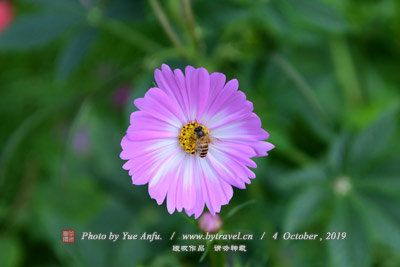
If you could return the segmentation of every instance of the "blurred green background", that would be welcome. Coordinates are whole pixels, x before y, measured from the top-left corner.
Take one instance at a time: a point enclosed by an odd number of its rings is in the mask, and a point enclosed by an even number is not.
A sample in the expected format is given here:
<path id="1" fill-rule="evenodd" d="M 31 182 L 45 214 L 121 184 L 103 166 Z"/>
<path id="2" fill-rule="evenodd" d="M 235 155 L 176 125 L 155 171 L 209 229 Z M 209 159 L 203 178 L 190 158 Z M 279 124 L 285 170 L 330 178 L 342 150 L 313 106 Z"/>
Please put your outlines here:
<path id="1" fill-rule="evenodd" d="M 164 0 L 135 1 L 125 0 L 22 0 L 6 2 L 15 10 L 13 20 L 0 34 L 0 266 L 208 266 L 222 259 L 230 266 L 400 266 L 400 145 L 399 141 L 400 49 L 400 2 L 395 0 L 283 0 Z M 263 126 L 271 135 L 270 140 L 276 147 L 268 157 L 257 159 L 256 179 L 244 190 L 235 189 L 230 204 L 222 207 L 223 233 L 253 233 L 255 240 L 236 242 L 223 241 L 222 244 L 245 244 L 248 252 L 222 253 L 172 252 L 172 245 L 208 243 L 168 239 L 171 233 L 200 233 L 196 221 L 180 213 L 169 214 L 165 206 L 159 206 L 149 197 L 146 186 L 133 186 L 127 171 L 122 170 L 120 142 L 129 124 L 129 114 L 135 109 L 132 101 L 154 85 L 153 71 L 163 63 L 182 69 L 187 65 L 206 67 L 210 73 L 216 71 L 225 73 L 228 79 L 236 78 L 262 120 Z M 134 233 L 159 232 L 165 239 L 157 242 L 131 241 L 78 241 L 74 244 L 62 244 L 61 229 L 76 229 L 78 240 L 83 232 L 103 233 L 128 231 Z M 325 237 L 327 232 L 347 232 L 346 240 L 286 241 L 281 238 L 286 231 L 293 233 L 314 233 Z M 278 231 L 278 241 L 271 238 Z M 265 239 L 258 240 L 265 231 Z"/>

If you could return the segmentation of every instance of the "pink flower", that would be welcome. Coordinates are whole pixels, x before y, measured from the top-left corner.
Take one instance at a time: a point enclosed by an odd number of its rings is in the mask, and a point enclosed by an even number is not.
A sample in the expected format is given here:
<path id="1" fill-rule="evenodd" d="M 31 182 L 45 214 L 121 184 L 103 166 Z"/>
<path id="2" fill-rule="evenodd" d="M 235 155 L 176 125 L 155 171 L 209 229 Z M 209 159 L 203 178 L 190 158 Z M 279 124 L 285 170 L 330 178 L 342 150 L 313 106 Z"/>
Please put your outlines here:
<path id="1" fill-rule="evenodd" d="M 215 233 L 219 231 L 222 226 L 222 221 L 219 215 L 217 214 L 214 216 L 209 213 L 210 212 L 206 212 L 202 214 L 198 221 L 199 227 L 202 231 L 210 233 Z"/>
<path id="2" fill-rule="evenodd" d="M 134 101 L 135 106 L 140 110 L 131 114 L 130 125 L 121 143 L 122 148 L 121 159 L 128 160 L 122 167 L 129 171 L 133 184 L 139 185 L 148 184 L 149 195 L 160 205 L 166 200 L 167 208 L 171 214 L 176 210 L 180 212 L 184 209 L 190 217 L 193 213 L 197 219 L 202 213 L 205 205 L 212 214 L 220 212 L 222 205 L 228 204 L 233 194 L 232 186 L 244 189 L 256 175 L 247 167 L 256 168 L 256 164 L 250 158 L 265 156 L 274 146 L 270 143 L 263 141 L 269 137 L 268 133 L 261 128 L 261 119 L 253 112 L 253 104 L 247 100 L 245 94 L 238 90 L 238 82 L 235 78 L 225 84 L 226 79 L 224 74 L 220 73 L 209 74 L 206 69 L 187 66 L 184 74 L 178 69 L 173 71 L 166 65 L 162 65 L 162 70 L 155 70 L 155 77 L 158 87 L 150 88 L 145 96 Z M 204 137 L 210 136 L 207 152 L 203 142 L 199 145 L 200 131 Z"/>
<path id="3" fill-rule="evenodd" d="M 4 1 L 0 0 L 0 33 L 4 31 L 12 20 L 14 16 L 13 8 L 10 2 L 8 1 Z"/>

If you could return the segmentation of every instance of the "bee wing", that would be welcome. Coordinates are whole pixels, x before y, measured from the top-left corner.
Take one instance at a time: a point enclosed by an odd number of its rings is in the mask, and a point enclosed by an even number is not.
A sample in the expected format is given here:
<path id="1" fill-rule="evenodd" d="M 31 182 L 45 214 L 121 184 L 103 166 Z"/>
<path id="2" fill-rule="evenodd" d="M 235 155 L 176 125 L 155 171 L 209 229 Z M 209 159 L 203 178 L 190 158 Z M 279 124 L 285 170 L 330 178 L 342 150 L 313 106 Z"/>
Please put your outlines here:
<path id="1" fill-rule="evenodd" d="M 216 137 L 212 136 L 210 136 L 211 140 L 211 143 L 216 144 L 224 142 L 220 139 Z"/>
<path id="2" fill-rule="evenodd" d="M 197 154 L 201 152 L 200 145 L 201 143 L 199 138 L 196 139 L 195 148 L 195 154 Z"/>

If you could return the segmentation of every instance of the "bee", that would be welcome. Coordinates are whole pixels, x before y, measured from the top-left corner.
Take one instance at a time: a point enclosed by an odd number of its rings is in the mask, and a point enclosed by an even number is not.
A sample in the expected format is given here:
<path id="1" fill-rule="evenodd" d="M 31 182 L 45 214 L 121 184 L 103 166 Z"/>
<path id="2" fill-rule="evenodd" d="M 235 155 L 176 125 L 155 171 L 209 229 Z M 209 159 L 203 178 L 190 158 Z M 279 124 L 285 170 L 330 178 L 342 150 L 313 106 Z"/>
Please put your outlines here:
<path id="1" fill-rule="evenodd" d="M 207 155 L 209 143 L 213 142 L 212 141 L 212 139 L 210 135 L 206 133 L 203 129 L 204 128 L 200 126 L 196 128 L 195 127 L 196 143 L 195 148 L 195 152 L 196 154 L 199 153 L 201 158 L 203 158 Z"/>

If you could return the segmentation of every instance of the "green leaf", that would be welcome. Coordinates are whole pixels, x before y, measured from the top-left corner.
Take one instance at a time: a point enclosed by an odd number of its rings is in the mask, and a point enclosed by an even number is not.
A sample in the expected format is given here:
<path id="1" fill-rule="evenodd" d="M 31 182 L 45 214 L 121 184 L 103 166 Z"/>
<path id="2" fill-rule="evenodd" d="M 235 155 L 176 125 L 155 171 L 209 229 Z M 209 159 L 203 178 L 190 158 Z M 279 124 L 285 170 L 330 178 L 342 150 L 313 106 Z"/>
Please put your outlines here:
<path id="1" fill-rule="evenodd" d="M 353 168 L 356 166 L 368 166 L 368 163 L 378 157 L 388 146 L 395 132 L 396 126 L 396 119 L 397 109 L 395 110 L 391 110 L 385 114 L 359 134 L 355 139 L 351 147 L 349 155 L 349 167 Z"/>
<path id="2" fill-rule="evenodd" d="M 329 225 L 327 231 L 331 233 L 346 233 L 345 239 L 324 240 L 328 245 L 328 250 L 331 266 L 352 266 L 354 267 L 361 266 L 359 267 L 370 266 L 370 244 L 364 224 L 356 209 L 351 206 L 347 198 L 339 198 L 337 201 L 333 215 Z"/>
<path id="3" fill-rule="evenodd" d="M 26 118 L 11 134 L 6 141 L 0 154 L 0 185 L 1 187 L 6 180 L 7 176 L 6 177 L 7 169 L 8 165 L 14 154 L 23 140 L 32 133 L 32 131 L 36 128 L 47 119 L 51 115 L 55 112 L 59 112 L 63 108 L 67 107 L 74 103 L 75 98 L 67 98 L 55 104 L 39 110 L 34 113 Z"/>
<path id="4" fill-rule="evenodd" d="M 298 229 L 298 228 L 307 224 L 311 224 L 316 219 L 324 204 L 326 200 L 327 193 L 326 190 L 314 186 L 310 186 L 301 192 L 293 198 L 287 210 L 284 221 L 284 231 L 292 232 Z"/>
<path id="5" fill-rule="evenodd" d="M 272 2 L 267 5 L 259 5 L 255 11 L 258 19 L 269 28 L 270 28 L 275 32 L 278 34 L 282 34 L 288 31 L 288 27 L 287 22 L 279 7 L 273 2 Z"/>
<path id="6" fill-rule="evenodd" d="M 279 185 L 284 188 L 290 187 L 294 187 L 304 185 L 325 182 L 328 178 L 326 172 L 322 166 L 315 166 L 311 167 L 295 171 L 281 178 L 279 182 Z"/>
<path id="7" fill-rule="evenodd" d="M 67 196 L 70 195 L 74 195 L 74 197 L 69 199 L 68 203 L 63 203 L 59 205 L 60 212 L 61 210 L 65 216 L 72 219 L 76 222 L 84 224 L 91 220 L 101 209 L 104 205 L 104 197 L 101 190 L 96 182 L 95 178 L 91 177 L 79 176 L 75 174 L 77 177 L 70 178 L 67 183 L 63 184 L 63 192 L 61 192 Z"/>
<path id="8" fill-rule="evenodd" d="M 50 0 L 24 0 L 23 2 L 30 4 L 39 5 L 47 9 L 57 10 L 59 11 L 61 10 L 65 12 L 66 11 L 84 12 L 84 7 L 80 1 L 78 0 L 56 0 L 58 1 Z"/>
<path id="9" fill-rule="evenodd" d="M 90 47 L 97 36 L 97 31 L 92 28 L 83 28 L 77 35 L 70 39 L 68 43 L 64 48 L 60 56 L 57 69 L 57 78 L 62 80 L 68 77 L 76 68 L 86 55 Z"/>
<path id="10" fill-rule="evenodd" d="M 299 149 L 293 144 L 288 135 L 288 132 L 284 130 L 271 127 L 268 131 L 271 137 L 268 141 L 272 142 L 276 147 L 279 147 L 279 150 L 277 150 L 273 153 L 280 153 L 286 158 L 298 164 L 302 164 L 304 165 L 308 164 L 312 162 L 312 158 L 307 155 L 306 153 Z"/>
<path id="11" fill-rule="evenodd" d="M 150 264 L 146 265 L 147 266 L 157 266 L 174 267 L 178 267 L 185 266 L 184 263 L 179 261 L 177 257 L 172 254 L 165 252 L 160 252 L 162 253 L 158 253 L 151 258 Z"/>
<path id="12" fill-rule="evenodd" d="M 0 37 L 0 49 L 17 50 L 21 50 L 28 49 L 49 43 L 65 33 L 65 31 L 82 21 L 84 17 L 74 13 L 56 13 L 51 11 L 44 13 L 39 13 L 22 17 L 14 22 Z"/>
<path id="13" fill-rule="evenodd" d="M 348 134 L 342 133 L 344 134 L 339 135 L 336 139 L 332 144 L 328 153 L 328 163 L 331 168 L 337 173 L 343 172 L 344 164 L 347 155 L 348 139 L 349 138 Z"/>
<path id="14" fill-rule="evenodd" d="M 151 250 L 147 249 L 148 245 L 142 240 L 123 240 L 123 232 L 128 232 L 131 234 L 138 234 L 139 238 L 145 231 L 140 223 L 138 223 L 137 220 L 133 220 L 131 224 L 120 232 L 114 232 L 119 234 L 119 238 L 113 245 L 113 252 L 112 254 L 116 256 L 113 260 L 113 265 L 118 266 L 138 266 L 139 263 L 144 262 L 152 254 Z"/>
<path id="15" fill-rule="evenodd" d="M 363 93 L 361 88 L 359 79 L 358 79 L 355 66 L 355 62 L 351 54 L 350 46 L 344 37 L 345 36 L 341 35 L 330 38 L 329 42 L 335 75 L 338 82 L 338 85 L 341 89 L 345 106 L 348 106 L 344 109 L 349 111 L 349 109 L 359 105 L 364 101 L 363 97 Z M 346 117 L 351 117 L 346 114 Z"/>
<path id="16" fill-rule="evenodd" d="M 385 244 L 392 249 L 395 253 L 400 254 L 400 226 L 398 222 L 397 223 L 390 217 L 385 213 L 380 210 L 373 202 L 362 196 L 358 195 L 353 198 L 353 201 L 362 214 L 368 224 L 370 228 L 370 232 L 375 240 L 379 241 L 380 243 Z"/>
<path id="17" fill-rule="evenodd" d="M 246 207 L 250 205 L 255 204 L 256 201 L 254 200 L 250 200 L 248 201 L 243 203 L 231 209 L 226 216 L 225 215 L 224 221 L 236 214 L 237 212 Z"/>
<path id="18" fill-rule="evenodd" d="M 287 2 L 290 6 L 295 15 L 300 16 L 300 19 L 310 24 L 311 26 L 321 28 L 328 31 L 335 32 L 343 32 L 346 28 L 346 22 L 340 12 L 334 7 L 320 0 L 287 0 Z"/>
<path id="19" fill-rule="evenodd" d="M 364 177 L 368 179 L 370 178 L 381 177 L 398 177 L 398 176 L 400 172 L 400 158 L 399 156 L 393 156 L 385 157 L 384 161 L 380 162 L 380 164 L 374 166 L 368 170 L 368 173 L 364 174 Z M 393 152 L 397 152 L 395 148 L 391 148 Z"/>
<path id="20" fill-rule="evenodd" d="M 5 267 L 19 266 L 20 262 L 22 258 L 21 251 L 21 247 L 18 241 L 14 238 L 10 236 L 1 236 L 0 239 L 0 266 Z"/>
<path id="21" fill-rule="evenodd" d="M 146 1 L 131 1 L 119 0 L 109 1 L 104 11 L 104 15 L 111 18 L 119 20 L 127 20 L 131 21 L 138 22 L 144 21 L 147 17 L 146 8 Z"/>
<path id="22" fill-rule="evenodd" d="M 400 199 L 400 180 L 398 176 L 388 176 L 378 177 L 377 175 L 377 177 L 365 179 L 361 179 L 355 180 L 355 183 L 357 187 L 370 192 L 374 192 L 385 196 L 392 197 Z"/>
<path id="23" fill-rule="evenodd" d="M 309 127 L 311 131 L 312 130 L 316 137 L 325 143 L 330 143 L 333 138 L 334 138 L 335 134 L 333 130 L 332 129 L 330 119 L 324 120 L 320 117 L 317 117 L 316 114 L 309 109 L 305 108 L 298 111 L 300 116 L 302 117 Z M 318 100 L 322 105 L 322 102 L 319 98 Z M 328 116 L 325 117 L 328 118 Z"/>

